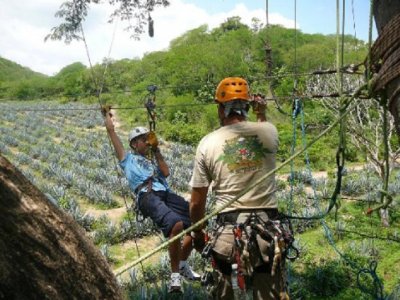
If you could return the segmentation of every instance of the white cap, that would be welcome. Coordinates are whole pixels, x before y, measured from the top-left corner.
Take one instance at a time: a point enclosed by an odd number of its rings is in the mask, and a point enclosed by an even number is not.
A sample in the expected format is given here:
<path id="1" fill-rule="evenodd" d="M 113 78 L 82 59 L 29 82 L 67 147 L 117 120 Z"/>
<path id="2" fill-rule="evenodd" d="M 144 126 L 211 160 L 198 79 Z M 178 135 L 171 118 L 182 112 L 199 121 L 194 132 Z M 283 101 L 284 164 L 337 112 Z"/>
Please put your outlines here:
<path id="1" fill-rule="evenodd" d="M 133 128 L 129 135 L 128 141 L 130 144 L 132 140 L 137 137 L 141 135 L 149 133 L 149 129 L 148 129 L 145 127 L 137 127 Z"/>

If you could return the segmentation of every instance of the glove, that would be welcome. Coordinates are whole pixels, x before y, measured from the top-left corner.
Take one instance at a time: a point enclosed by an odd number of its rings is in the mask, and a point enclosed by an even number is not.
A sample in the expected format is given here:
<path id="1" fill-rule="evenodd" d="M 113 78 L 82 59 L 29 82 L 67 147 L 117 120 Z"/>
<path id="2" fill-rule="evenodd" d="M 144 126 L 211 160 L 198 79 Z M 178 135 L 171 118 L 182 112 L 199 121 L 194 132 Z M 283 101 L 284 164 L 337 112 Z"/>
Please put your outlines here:
<path id="1" fill-rule="evenodd" d="M 106 114 L 109 113 L 110 113 L 111 107 L 111 105 L 102 105 L 101 108 L 101 112 L 104 118 L 105 116 L 106 118 Z M 110 116 L 112 117 L 111 113 Z"/>
<path id="2" fill-rule="evenodd" d="M 251 102 L 250 103 L 252 107 L 253 111 L 253 113 L 258 114 L 264 114 L 266 110 L 267 103 L 265 99 L 265 96 L 261 94 L 254 94 L 252 98 L 253 98 Z"/>
<path id="3" fill-rule="evenodd" d="M 156 150 L 158 146 L 158 140 L 155 132 L 154 131 L 150 131 L 147 136 L 147 141 L 149 145 L 150 145 L 153 150 Z"/>
<path id="4" fill-rule="evenodd" d="M 193 248 L 200 253 L 202 252 L 204 247 L 205 247 L 205 234 L 204 230 L 200 230 L 202 231 L 193 231 L 191 232 L 192 242 Z"/>

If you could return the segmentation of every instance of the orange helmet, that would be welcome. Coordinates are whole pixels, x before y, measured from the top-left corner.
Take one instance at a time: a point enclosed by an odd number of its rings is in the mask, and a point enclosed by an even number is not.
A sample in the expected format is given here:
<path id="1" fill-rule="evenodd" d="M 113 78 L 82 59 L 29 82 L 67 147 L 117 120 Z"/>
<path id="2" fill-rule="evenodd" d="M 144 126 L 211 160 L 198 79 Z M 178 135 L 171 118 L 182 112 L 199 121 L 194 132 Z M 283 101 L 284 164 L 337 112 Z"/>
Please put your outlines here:
<path id="1" fill-rule="evenodd" d="M 217 87 L 215 96 L 215 100 L 219 103 L 223 103 L 234 100 L 241 100 L 248 101 L 251 99 L 250 96 L 248 83 L 245 79 L 238 77 L 227 77 L 221 81 Z"/>

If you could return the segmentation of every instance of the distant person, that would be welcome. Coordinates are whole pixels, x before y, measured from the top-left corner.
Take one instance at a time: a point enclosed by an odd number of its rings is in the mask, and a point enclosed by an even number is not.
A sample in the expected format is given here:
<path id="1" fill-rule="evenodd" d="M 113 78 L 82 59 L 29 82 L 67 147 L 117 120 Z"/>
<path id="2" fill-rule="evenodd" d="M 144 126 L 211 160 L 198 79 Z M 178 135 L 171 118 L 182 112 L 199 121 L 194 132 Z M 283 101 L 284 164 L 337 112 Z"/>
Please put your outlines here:
<path id="1" fill-rule="evenodd" d="M 171 238 L 179 234 L 185 228 L 190 227 L 189 208 L 189 204 L 180 196 L 172 192 L 167 183 L 166 179 L 169 175 L 169 168 L 164 160 L 159 148 L 157 139 L 154 132 L 150 132 L 146 127 L 135 127 L 129 134 L 129 144 L 132 150 L 131 152 L 125 152 L 124 148 L 118 136 L 115 131 L 110 112 L 105 111 L 105 125 L 109 136 L 115 149 L 119 164 L 123 170 L 131 188 L 136 197 L 139 210 L 146 217 L 150 217 L 163 233 L 166 238 Z M 182 243 L 178 240 L 171 244 L 168 249 L 171 263 L 171 278 L 169 286 L 169 292 L 181 292 L 181 275 L 191 280 L 196 280 L 200 278 L 199 274 L 195 273 L 187 263 L 186 261 L 192 250 L 192 239 L 190 235 L 186 235 L 183 239 Z M 151 153 L 153 158 L 149 158 Z"/>
<path id="2" fill-rule="evenodd" d="M 210 186 L 215 197 L 217 207 L 224 205 L 234 198 L 247 187 L 275 168 L 275 157 L 278 150 L 278 133 L 275 126 L 265 120 L 266 100 L 261 94 L 250 96 L 248 82 L 240 77 L 230 77 L 222 80 L 217 87 L 215 98 L 218 106 L 218 115 L 221 127 L 205 136 L 200 142 L 197 148 L 191 182 L 192 190 L 190 206 L 191 223 L 196 223 L 204 217 L 207 194 Z M 285 237 L 287 229 L 280 220 L 275 197 L 275 176 L 272 175 L 250 190 L 219 213 L 216 220 L 217 225 L 211 234 L 211 240 L 207 246 L 211 246 L 211 255 L 216 267 L 214 273 L 216 289 L 212 299 L 240 299 L 248 289 L 253 289 L 253 299 L 288 299 L 283 267 L 285 242 L 290 242 Z M 192 232 L 196 249 L 204 247 L 204 232 L 202 226 Z M 248 112 L 252 105 L 258 122 L 247 122 Z"/>

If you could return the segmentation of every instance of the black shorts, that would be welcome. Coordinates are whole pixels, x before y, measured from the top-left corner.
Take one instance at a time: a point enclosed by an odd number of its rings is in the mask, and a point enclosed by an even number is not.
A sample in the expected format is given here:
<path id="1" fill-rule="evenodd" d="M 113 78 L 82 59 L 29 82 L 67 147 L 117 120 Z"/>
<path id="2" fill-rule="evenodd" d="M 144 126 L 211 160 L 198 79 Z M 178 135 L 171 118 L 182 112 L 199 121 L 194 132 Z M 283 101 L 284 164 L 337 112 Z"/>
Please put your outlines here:
<path id="1" fill-rule="evenodd" d="M 182 197 L 174 193 L 163 191 L 152 191 L 148 193 L 141 193 L 138 200 L 139 208 L 144 217 L 150 217 L 153 221 L 161 230 L 165 237 L 169 237 L 171 230 L 175 224 L 181 221 L 183 222 L 184 228 L 188 228 L 191 224 L 189 213 L 189 203 Z"/>

